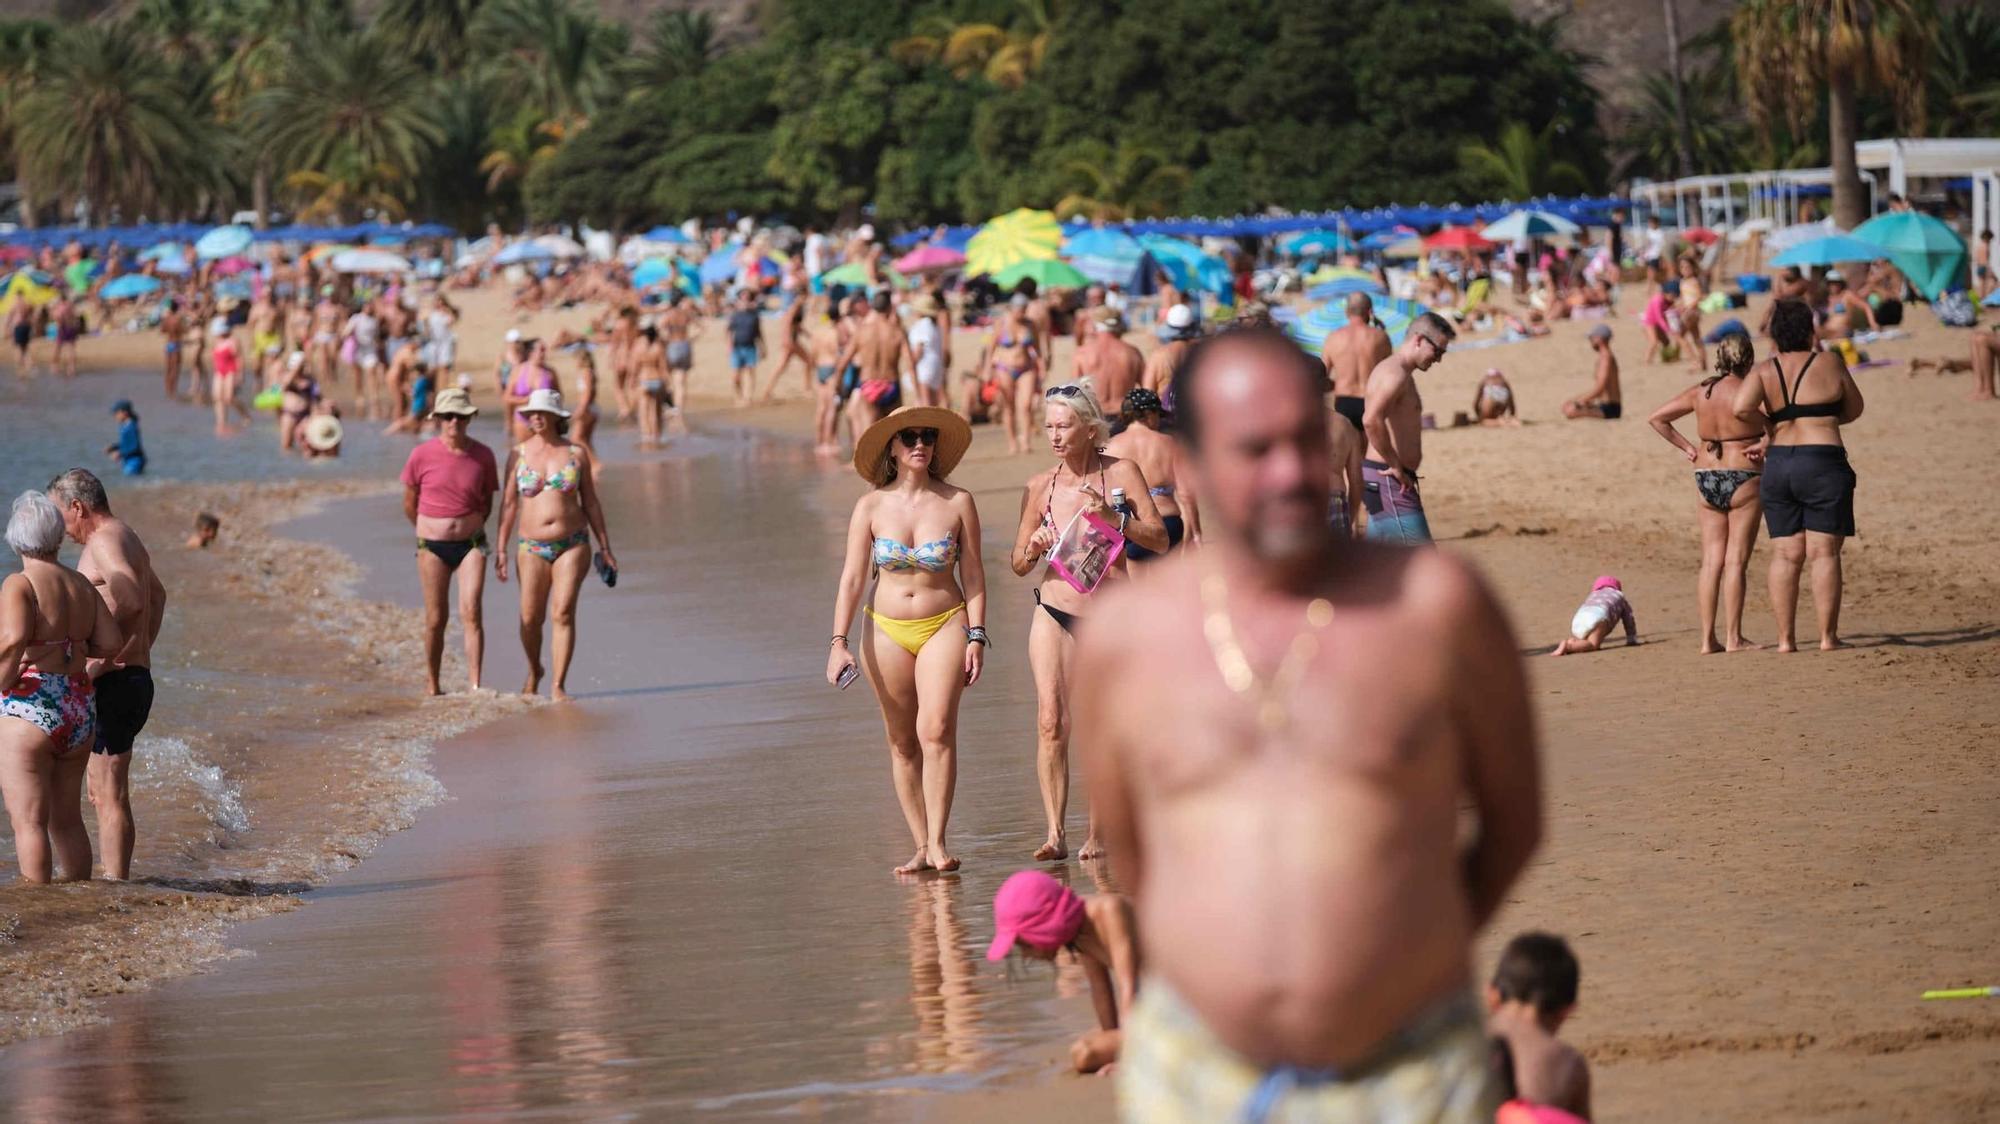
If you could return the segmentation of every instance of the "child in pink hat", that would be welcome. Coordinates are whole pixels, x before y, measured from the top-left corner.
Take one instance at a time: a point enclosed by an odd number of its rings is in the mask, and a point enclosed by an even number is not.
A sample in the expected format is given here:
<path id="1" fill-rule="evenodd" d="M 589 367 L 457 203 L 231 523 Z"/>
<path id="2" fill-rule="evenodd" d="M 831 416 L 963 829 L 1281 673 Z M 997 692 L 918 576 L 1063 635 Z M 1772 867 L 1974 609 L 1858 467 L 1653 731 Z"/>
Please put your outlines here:
<path id="1" fill-rule="evenodd" d="M 1089 981 L 1100 1027 L 1081 1036 L 1071 1046 L 1071 1060 L 1078 1073 L 1096 1073 L 1116 1062 L 1122 1043 L 1119 1014 L 1129 1010 L 1135 996 L 1140 964 L 1130 900 L 1119 894 L 1099 894 L 1086 900 L 1042 871 L 1024 870 L 1009 876 L 996 894 L 994 908 L 996 935 L 987 952 L 988 961 L 1002 961 L 1012 949 L 1035 959 L 1053 961 L 1065 947 L 1075 954 Z"/>
<path id="2" fill-rule="evenodd" d="M 1596 579 L 1592 591 L 1573 616 L 1569 636 L 1558 643 L 1550 654 L 1556 656 L 1573 653 L 1599 650 L 1614 626 L 1621 623 L 1625 631 L 1627 647 L 1639 644 L 1634 613 L 1618 578 L 1605 574 Z"/>

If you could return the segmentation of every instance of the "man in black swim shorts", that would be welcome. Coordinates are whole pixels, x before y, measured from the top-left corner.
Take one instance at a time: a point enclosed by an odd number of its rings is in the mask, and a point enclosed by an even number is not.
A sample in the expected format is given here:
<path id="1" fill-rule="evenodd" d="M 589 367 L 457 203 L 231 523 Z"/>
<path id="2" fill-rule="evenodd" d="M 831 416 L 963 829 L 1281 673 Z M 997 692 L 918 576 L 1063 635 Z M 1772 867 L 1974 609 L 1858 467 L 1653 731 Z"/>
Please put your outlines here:
<path id="1" fill-rule="evenodd" d="M 52 480 L 46 492 L 62 513 L 67 535 L 84 547 L 77 568 L 98 589 L 124 637 L 124 647 L 110 659 L 89 661 L 98 719 L 97 738 L 87 772 L 87 787 L 98 818 L 102 876 L 122 881 L 129 876 L 136 835 L 130 802 L 129 773 L 134 741 L 147 722 L 154 697 L 149 657 L 163 619 L 167 592 L 152 568 L 148 551 L 128 525 L 111 514 L 103 485 L 92 473 L 78 467 Z"/>

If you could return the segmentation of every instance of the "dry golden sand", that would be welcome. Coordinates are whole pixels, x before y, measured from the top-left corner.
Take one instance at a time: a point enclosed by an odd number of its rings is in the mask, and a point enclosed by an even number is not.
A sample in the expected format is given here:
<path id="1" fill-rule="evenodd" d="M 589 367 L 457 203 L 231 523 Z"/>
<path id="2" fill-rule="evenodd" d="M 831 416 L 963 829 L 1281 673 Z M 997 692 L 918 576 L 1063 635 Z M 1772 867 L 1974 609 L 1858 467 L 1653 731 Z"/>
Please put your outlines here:
<path id="1" fill-rule="evenodd" d="M 1497 365 L 1512 379 L 1528 426 L 1426 433 L 1425 492 L 1441 542 L 1477 561 L 1514 616 L 1524 647 L 1554 641 L 1598 572 L 1619 573 L 1633 597 L 1647 646 L 1530 665 L 1545 738 L 1549 820 L 1546 844 L 1474 959 L 1482 973 L 1507 934 L 1532 926 L 1568 934 L 1584 963 L 1583 1005 L 1565 1033 L 1593 1058 L 1599 1113 L 1608 1119 L 1969 1119 L 2000 1114 L 2000 1000 L 1923 1005 L 1922 988 L 1999 982 L 2000 908 L 1991 891 L 2000 848 L 1991 829 L 2000 713 L 2000 570 L 1990 552 L 2000 526 L 1990 486 L 2000 406 L 1966 404 L 1966 376 L 1905 378 L 1903 360 L 1964 354 L 1965 334 L 1942 329 L 1919 307 L 1907 338 L 1867 349 L 1897 364 L 1859 373 L 1868 412 L 1849 432 L 1861 536 L 1848 544 L 1845 630 L 1853 651 L 1696 656 L 1694 631 L 1695 497 L 1687 464 L 1645 427 L 1645 413 L 1695 377 L 1682 366 L 1646 367 L 1635 322 L 1616 320 L 1628 416 L 1618 423 L 1563 421 L 1558 402 L 1587 388 L 1591 361 L 1581 325 L 1560 324 L 1550 339 L 1454 354 L 1420 380 L 1430 408 L 1446 420 L 1470 401 L 1481 371 Z M 1030 1078 L 974 1095 L 901 1099 L 898 1110 L 925 1119 L 1110 1119 L 1110 1082 L 1060 1076 L 1063 1042 L 1050 1042 L 1029 1061 Z M 810 420 L 795 371 L 781 388 L 792 402 L 740 412 L 716 407 L 728 378 L 719 331 L 697 341 L 696 414 L 803 435 Z M 1012 532 L 1021 482 L 1040 459 L 995 456 L 996 435 L 984 426 L 956 480 L 978 494 L 989 536 Z M 461 350 L 483 393 L 506 316 L 496 293 L 466 295 Z M 1763 590 L 1767 543 L 1752 562 L 1748 634 L 1768 642 L 1773 632 Z M 108 366 L 153 363 L 150 338 L 91 341 Z M 530 332 L 583 324 L 577 313 L 544 313 L 522 324 Z M 831 465 L 827 487 L 851 495 L 861 485 Z M 975 345 L 963 332 L 953 345 L 962 368 Z M 630 439 L 607 425 L 599 443 Z"/>

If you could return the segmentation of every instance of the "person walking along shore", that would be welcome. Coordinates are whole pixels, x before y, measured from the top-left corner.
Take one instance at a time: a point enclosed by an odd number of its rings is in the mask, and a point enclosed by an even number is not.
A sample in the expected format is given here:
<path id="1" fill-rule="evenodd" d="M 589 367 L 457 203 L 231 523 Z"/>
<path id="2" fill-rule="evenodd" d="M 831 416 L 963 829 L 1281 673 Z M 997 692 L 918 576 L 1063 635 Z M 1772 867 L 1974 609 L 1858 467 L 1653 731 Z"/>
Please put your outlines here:
<path id="1" fill-rule="evenodd" d="M 465 390 L 453 387 L 440 392 L 429 416 L 441 426 L 438 436 L 413 448 L 402 471 L 404 516 L 413 524 L 417 540 L 416 558 L 425 606 L 426 695 L 441 695 L 440 670 L 452 579 L 457 578 L 469 691 L 482 688 L 484 638 L 482 601 L 486 564 L 493 552 L 484 529 L 500 482 L 492 449 L 469 436 L 470 420 L 479 413 Z"/>

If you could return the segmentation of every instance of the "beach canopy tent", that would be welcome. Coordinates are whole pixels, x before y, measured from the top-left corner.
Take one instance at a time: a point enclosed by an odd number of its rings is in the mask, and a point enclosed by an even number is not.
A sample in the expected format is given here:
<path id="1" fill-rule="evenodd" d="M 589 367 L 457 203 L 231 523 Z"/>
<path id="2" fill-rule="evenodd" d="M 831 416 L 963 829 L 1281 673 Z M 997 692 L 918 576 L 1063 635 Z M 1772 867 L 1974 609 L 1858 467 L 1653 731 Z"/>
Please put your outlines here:
<path id="1" fill-rule="evenodd" d="M 1934 299 L 1943 292 L 1966 287 L 1967 245 L 1957 233 L 1940 220 L 1921 212 L 1907 211 L 1882 214 L 1866 221 L 1851 232 L 1852 238 L 1879 248 L 1880 255 L 1892 261 L 1927 299 Z"/>
<path id="2" fill-rule="evenodd" d="M 1823 266 L 1846 262 L 1871 262 L 1884 255 L 1881 250 L 1873 244 L 1848 235 L 1834 234 L 1810 239 L 1792 245 L 1771 259 L 1771 266 Z"/>
<path id="3" fill-rule="evenodd" d="M 1063 252 L 1073 266 L 1091 280 L 1106 285 L 1117 284 L 1124 293 L 1137 296 L 1149 295 L 1156 291 L 1155 279 L 1160 267 L 1146 248 L 1137 238 L 1123 229 L 1107 227 L 1091 227 L 1072 232 L 1065 239 Z"/>
<path id="4" fill-rule="evenodd" d="M 1063 240 L 1061 228 L 1051 212 L 1022 208 L 997 217 L 985 224 L 966 246 L 967 272 L 974 275 L 994 273 L 1017 262 L 1032 259 L 1053 259 L 1059 256 Z"/>

